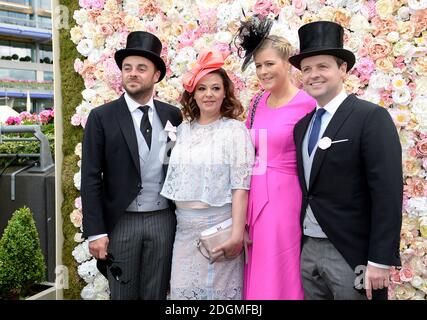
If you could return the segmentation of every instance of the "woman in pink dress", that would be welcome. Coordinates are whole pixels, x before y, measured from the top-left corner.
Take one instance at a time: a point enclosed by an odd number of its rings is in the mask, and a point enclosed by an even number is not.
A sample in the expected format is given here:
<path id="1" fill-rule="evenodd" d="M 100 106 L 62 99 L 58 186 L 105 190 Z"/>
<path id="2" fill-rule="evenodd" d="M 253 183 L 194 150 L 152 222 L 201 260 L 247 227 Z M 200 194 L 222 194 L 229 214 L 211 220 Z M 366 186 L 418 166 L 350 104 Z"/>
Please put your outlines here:
<path id="1" fill-rule="evenodd" d="M 247 127 L 252 129 L 252 136 L 256 151 L 256 163 L 253 170 L 248 206 L 247 223 L 252 244 L 249 248 L 248 262 L 245 267 L 244 284 L 244 298 L 248 300 L 267 299 L 277 300 L 282 299 L 304 299 L 300 270 L 300 249 L 302 232 L 300 222 L 301 191 L 297 175 L 295 146 L 293 138 L 293 129 L 296 122 L 315 108 L 315 102 L 309 95 L 292 84 L 291 79 L 291 66 L 287 59 L 294 54 L 294 49 L 286 39 L 276 36 L 264 37 L 252 52 L 246 51 L 244 69 L 253 55 L 257 75 L 265 91 L 255 95 L 250 104 L 247 122 Z M 264 25 L 264 30 L 268 36 L 269 26 Z M 250 32 L 243 32 L 246 36 L 250 36 Z"/>

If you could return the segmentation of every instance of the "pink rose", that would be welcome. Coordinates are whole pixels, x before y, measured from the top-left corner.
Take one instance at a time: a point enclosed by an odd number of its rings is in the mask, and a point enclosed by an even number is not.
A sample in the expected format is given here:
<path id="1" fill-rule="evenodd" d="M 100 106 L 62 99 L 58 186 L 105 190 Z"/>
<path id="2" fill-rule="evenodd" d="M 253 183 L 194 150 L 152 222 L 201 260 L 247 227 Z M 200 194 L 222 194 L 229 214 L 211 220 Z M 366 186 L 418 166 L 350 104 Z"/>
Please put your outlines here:
<path id="1" fill-rule="evenodd" d="M 299 16 L 303 15 L 305 10 L 306 10 L 307 5 L 305 0 L 292 0 L 292 4 L 295 10 L 295 13 Z"/>
<path id="2" fill-rule="evenodd" d="M 76 114 L 74 114 L 71 119 L 71 124 L 74 126 L 79 126 L 81 122 L 81 118 L 80 115 Z"/>
<path id="3" fill-rule="evenodd" d="M 427 139 L 424 139 L 417 142 L 416 148 L 417 154 L 424 157 L 427 156 Z"/>
<path id="4" fill-rule="evenodd" d="M 81 198 L 82 197 L 79 197 L 75 199 L 75 207 L 80 210 L 82 209 Z"/>
<path id="5" fill-rule="evenodd" d="M 81 125 L 84 129 L 87 121 L 87 116 L 83 116 L 85 117 L 81 117 Z"/>
<path id="6" fill-rule="evenodd" d="M 108 24 L 103 24 L 102 26 L 101 24 L 100 30 L 103 35 L 108 36 L 113 34 L 114 32 L 114 30 L 112 26 Z"/>
<path id="7" fill-rule="evenodd" d="M 390 280 L 392 283 L 401 284 L 400 274 L 399 271 L 394 268 L 392 268 L 390 272 Z"/>
<path id="8" fill-rule="evenodd" d="M 361 12 L 364 17 L 368 20 L 370 20 L 376 15 L 376 11 L 375 2 L 376 1 L 370 0 L 368 2 L 361 7 Z"/>
<path id="9" fill-rule="evenodd" d="M 82 71 L 83 67 L 83 62 L 79 59 L 77 58 L 74 62 L 74 70 L 78 73 L 80 73 Z"/>
<path id="10" fill-rule="evenodd" d="M 369 79 L 369 78 L 374 70 L 375 69 L 375 65 L 373 61 L 370 58 L 364 57 L 360 59 L 357 65 L 357 70 L 364 79 Z"/>
<path id="11" fill-rule="evenodd" d="M 412 280 L 413 278 L 413 273 L 411 269 L 407 267 L 403 267 L 399 272 L 400 278 L 403 282 L 408 282 Z"/>
<path id="12" fill-rule="evenodd" d="M 264 16 L 267 16 L 270 11 L 271 7 L 273 6 L 270 0 L 257 0 L 253 7 L 253 11 L 256 15 L 257 14 Z"/>

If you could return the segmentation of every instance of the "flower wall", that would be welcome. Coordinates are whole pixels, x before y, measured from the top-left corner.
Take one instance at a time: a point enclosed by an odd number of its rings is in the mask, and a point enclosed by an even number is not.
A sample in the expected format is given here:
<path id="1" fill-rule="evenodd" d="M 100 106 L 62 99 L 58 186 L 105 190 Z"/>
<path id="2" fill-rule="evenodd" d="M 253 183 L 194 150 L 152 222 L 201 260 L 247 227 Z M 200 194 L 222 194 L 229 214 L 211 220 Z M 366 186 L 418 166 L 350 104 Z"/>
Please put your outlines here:
<path id="1" fill-rule="evenodd" d="M 284 36 L 298 48 L 297 29 L 305 23 L 320 20 L 336 21 L 345 28 L 345 47 L 356 55 L 356 65 L 348 75 L 345 84 L 346 91 L 378 104 L 389 111 L 399 132 L 403 151 L 404 188 L 403 219 L 401 246 L 402 268 L 392 270 L 390 299 L 426 299 L 427 285 L 427 93 L 427 0 L 381 0 L 377 1 L 317 0 L 242 0 L 238 1 L 224 0 L 80 0 L 78 9 L 72 12 L 75 23 L 68 36 L 74 44 L 81 57 L 74 59 L 74 69 L 81 77 L 84 83 L 81 100 L 71 117 L 65 118 L 74 126 L 83 130 L 90 109 L 117 98 L 122 92 L 120 72 L 114 60 L 114 53 L 117 49 L 124 48 L 128 32 L 142 30 L 156 34 L 163 43 L 163 57 L 167 66 L 167 77 L 155 87 L 157 98 L 179 106 L 179 99 L 182 89 L 180 78 L 196 59 L 196 55 L 202 48 L 211 47 L 230 53 L 224 67 L 228 72 L 235 85 L 241 100 L 246 107 L 251 97 L 260 89 L 253 64 L 243 74 L 240 69 L 242 61 L 233 44 L 233 38 L 241 20 L 254 14 L 268 15 L 275 20 L 271 33 Z M 77 271 L 84 284 L 81 294 L 82 299 L 108 299 L 108 285 L 104 277 L 97 272 L 95 261 L 88 252 L 88 243 L 81 238 L 82 216 L 80 197 L 74 200 L 74 208 L 65 214 L 73 226 L 75 234 L 72 254 L 78 266 Z M 81 146 L 79 142 L 75 147 L 76 169 L 80 168 Z M 74 186 L 78 191 L 80 187 L 80 170 L 74 173 Z M 299 72 L 294 71 L 295 78 L 298 84 Z"/>

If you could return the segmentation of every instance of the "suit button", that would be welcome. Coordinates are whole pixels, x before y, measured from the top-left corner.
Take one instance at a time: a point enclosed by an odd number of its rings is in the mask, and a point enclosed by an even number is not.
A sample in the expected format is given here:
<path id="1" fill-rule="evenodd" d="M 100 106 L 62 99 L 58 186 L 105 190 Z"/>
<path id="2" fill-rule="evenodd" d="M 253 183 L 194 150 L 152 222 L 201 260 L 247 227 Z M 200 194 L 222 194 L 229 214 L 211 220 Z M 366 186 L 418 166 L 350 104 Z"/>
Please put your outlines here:
<path id="1" fill-rule="evenodd" d="M 139 182 L 137 186 L 139 187 L 137 188 L 142 188 L 142 184 L 140 183 Z"/>
<path id="2" fill-rule="evenodd" d="M 313 198 L 313 196 L 311 195 L 307 197 L 309 198 L 307 199 L 312 200 Z"/>

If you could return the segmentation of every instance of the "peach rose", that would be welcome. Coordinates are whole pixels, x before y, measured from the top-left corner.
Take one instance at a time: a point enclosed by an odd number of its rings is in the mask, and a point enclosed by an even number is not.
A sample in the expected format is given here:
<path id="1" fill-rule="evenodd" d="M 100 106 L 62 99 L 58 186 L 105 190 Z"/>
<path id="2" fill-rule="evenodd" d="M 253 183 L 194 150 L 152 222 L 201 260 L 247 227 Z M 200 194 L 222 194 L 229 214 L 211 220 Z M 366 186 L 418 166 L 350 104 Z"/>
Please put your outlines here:
<path id="1" fill-rule="evenodd" d="M 427 29 L 427 9 L 423 9 L 425 10 L 418 10 L 414 12 L 411 16 L 410 21 L 415 27 L 415 36 L 419 36 L 423 31 Z"/>
<path id="2" fill-rule="evenodd" d="M 419 75 L 423 76 L 427 76 L 427 57 L 426 56 L 417 58 L 414 64 L 414 69 L 417 73 Z"/>
<path id="3" fill-rule="evenodd" d="M 391 57 L 383 57 L 385 58 L 380 58 L 375 61 L 375 63 L 378 68 L 379 69 L 384 72 L 389 72 L 393 70 L 393 62 Z"/>
<path id="4" fill-rule="evenodd" d="M 397 23 L 398 31 L 401 36 L 402 39 L 409 40 L 413 39 L 415 32 L 416 28 L 417 27 L 410 22 L 408 22 L 398 21 Z"/>
<path id="5" fill-rule="evenodd" d="M 348 11 L 344 9 L 340 8 L 337 8 L 334 14 L 333 21 L 334 21 L 342 26 L 342 27 L 347 28 L 349 27 L 351 17 Z"/>
<path id="6" fill-rule="evenodd" d="M 394 17 L 390 17 L 386 18 L 383 19 L 377 16 L 373 18 L 371 22 L 372 26 L 372 31 L 373 35 L 377 36 L 380 35 L 385 35 L 393 31 L 397 31 L 397 25 L 395 20 Z"/>
<path id="7" fill-rule="evenodd" d="M 81 227 L 82 223 L 82 214 L 80 210 L 76 209 L 70 214 L 70 219 L 74 226 L 77 228 Z"/>
<path id="8" fill-rule="evenodd" d="M 390 53 L 392 49 L 392 48 L 391 44 L 387 41 L 381 38 L 374 38 L 369 45 L 368 50 L 369 55 L 374 61 L 380 58 L 382 58 L 387 57 Z"/>
<path id="9" fill-rule="evenodd" d="M 375 5 L 377 14 L 382 18 L 385 18 L 391 16 L 394 10 L 394 0 L 378 0 Z"/>
<path id="10" fill-rule="evenodd" d="M 403 162 L 403 171 L 406 176 L 415 176 L 419 174 L 421 170 L 420 164 L 417 159 L 405 159 Z"/>

